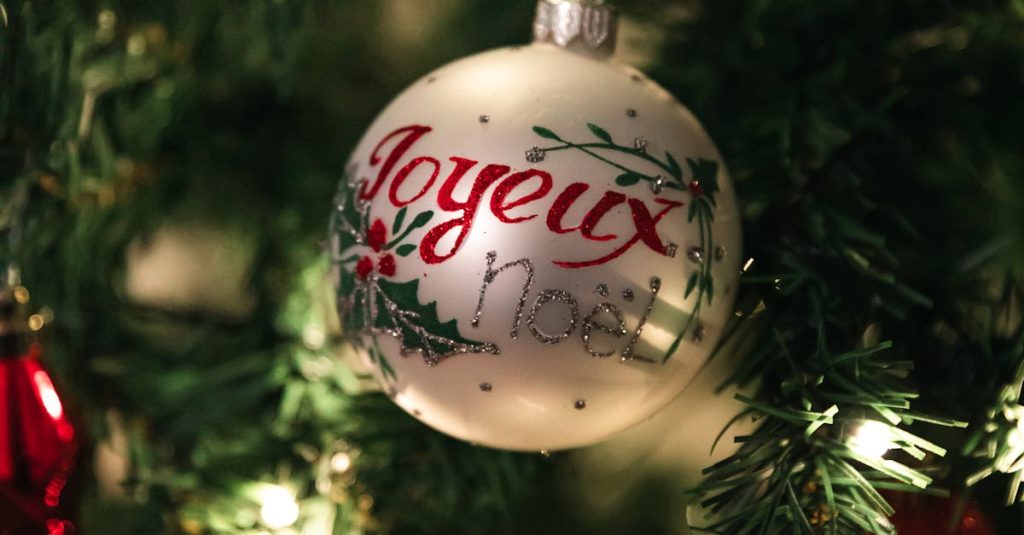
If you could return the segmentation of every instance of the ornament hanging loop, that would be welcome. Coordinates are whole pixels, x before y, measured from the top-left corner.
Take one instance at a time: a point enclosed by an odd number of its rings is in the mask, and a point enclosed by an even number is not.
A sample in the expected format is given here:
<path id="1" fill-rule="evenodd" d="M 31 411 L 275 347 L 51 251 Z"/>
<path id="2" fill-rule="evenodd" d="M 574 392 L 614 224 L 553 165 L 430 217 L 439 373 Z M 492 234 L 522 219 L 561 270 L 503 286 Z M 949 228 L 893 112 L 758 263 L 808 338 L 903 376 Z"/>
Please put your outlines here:
<path id="1" fill-rule="evenodd" d="M 618 12 L 611 6 L 606 4 L 601 0 L 538 0 L 533 27 L 534 43 L 550 43 L 574 52 L 600 58 L 610 57 L 615 51 L 618 21 Z"/>

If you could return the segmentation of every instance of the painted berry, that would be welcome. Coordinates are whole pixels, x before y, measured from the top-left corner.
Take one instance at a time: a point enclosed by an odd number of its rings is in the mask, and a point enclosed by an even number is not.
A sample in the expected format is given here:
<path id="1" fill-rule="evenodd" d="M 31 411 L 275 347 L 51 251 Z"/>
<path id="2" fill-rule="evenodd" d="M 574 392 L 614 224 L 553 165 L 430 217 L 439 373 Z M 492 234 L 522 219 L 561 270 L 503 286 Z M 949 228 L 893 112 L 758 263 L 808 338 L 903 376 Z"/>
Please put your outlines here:
<path id="1" fill-rule="evenodd" d="M 689 192 L 695 197 L 700 197 L 704 194 L 702 186 L 698 180 L 692 180 L 688 185 Z"/>
<path id="2" fill-rule="evenodd" d="M 386 253 L 380 257 L 377 268 L 379 273 L 384 276 L 389 277 L 394 276 L 396 271 L 396 265 L 394 256 L 389 253 Z"/>
<path id="3" fill-rule="evenodd" d="M 386 228 L 382 220 L 378 218 L 372 224 L 367 233 L 367 244 L 376 252 L 380 252 L 386 242 Z"/>
<path id="4" fill-rule="evenodd" d="M 367 278 L 373 270 L 374 265 L 372 259 L 367 256 L 363 256 L 357 263 L 356 268 L 356 275 L 362 280 L 366 280 Z"/>

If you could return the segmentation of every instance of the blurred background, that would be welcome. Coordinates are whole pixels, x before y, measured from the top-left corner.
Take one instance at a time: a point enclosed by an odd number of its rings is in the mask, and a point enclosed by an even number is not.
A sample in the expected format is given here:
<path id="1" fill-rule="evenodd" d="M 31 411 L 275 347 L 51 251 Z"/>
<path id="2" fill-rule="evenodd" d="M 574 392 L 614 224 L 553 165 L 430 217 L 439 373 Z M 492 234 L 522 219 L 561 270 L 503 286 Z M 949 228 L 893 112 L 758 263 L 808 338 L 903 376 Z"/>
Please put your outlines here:
<path id="1" fill-rule="evenodd" d="M 0 226 L 8 236 L 0 258 L 16 260 L 31 298 L 25 306 L 51 371 L 82 439 L 72 484 L 80 533 L 687 533 L 684 490 L 698 481 L 700 469 L 732 451 L 731 436 L 752 427 L 735 427 L 712 457 L 710 444 L 739 407 L 730 388 L 717 393 L 739 353 L 725 350 L 691 389 L 658 416 L 606 444 L 549 457 L 498 452 L 457 442 L 425 428 L 376 391 L 339 332 L 323 249 L 332 196 L 350 150 L 379 110 L 410 82 L 445 63 L 486 49 L 529 42 L 534 2 L 475 0 L 309 0 L 49 1 L 3 0 L 0 113 Z M 1024 3 L 1006 2 L 689 1 L 637 0 L 617 2 L 624 13 L 617 59 L 643 69 L 695 112 L 716 140 L 736 178 L 751 222 L 786 197 L 806 169 L 822 167 L 854 137 L 856 157 L 877 156 L 867 188 L 891 187 L 926 244 L 976 244 L 997 233 L 1008 264 L 1020 266 L 1022 236 L 1020 123 L 1024 118 Z M 972 355 L 942 356 L 925 372 L 926 394 L 962 418 L 980 412 L 1006 364 Z M 1004 533 L 1022 533 L 1020 508 L 1002 507 L 1005 480 L 983 483 L 971 510 Z M 881 153 L 859 141 L 866 124 L 906 141 Z M 1020 307 L 1008 315 L 1006 330 L 1019 329 Z M 772 237 L 753 231 L 746 238 L 767 244 Z"/>

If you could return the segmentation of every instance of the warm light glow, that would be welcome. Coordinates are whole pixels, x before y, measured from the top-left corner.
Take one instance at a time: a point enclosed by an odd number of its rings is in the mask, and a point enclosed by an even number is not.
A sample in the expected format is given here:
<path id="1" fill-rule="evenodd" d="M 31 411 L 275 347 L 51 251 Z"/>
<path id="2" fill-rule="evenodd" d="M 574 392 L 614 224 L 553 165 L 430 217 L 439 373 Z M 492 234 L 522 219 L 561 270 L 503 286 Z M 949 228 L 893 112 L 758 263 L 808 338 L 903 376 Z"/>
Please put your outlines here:
<path id="1" fill-rule="evenodd" d="M 307 348 L 314 349 L 314 350 L 322 348 L 326 341 L 327 336 L 323 329 L 316 325 L 309 325 L 304 328 L 302 335 L 303 341 Z"/>
<path id="2" fill-rule="evenodd" d="M 42 402 L 45 409 L 52 419 L 57 420 L 63 418 L 63 408 L 61 402 L 49 377 L 45 371 L 40 370 L 33 373 L 33 379 Z"/>
<path id="3" fill-rule="evenodd" d="M 892 432 L 886 424 L 877 421 L 869 420 L 862 423 L 851 435 L 848 440 L 847 445 L 856 452 L 866 457 L 880 458 L 890 450 L 895 448 Z"/>
<path id="4" fill-rule="evenodd" d="M 299 514 L 299 506 L 292 492 L 282 486 L 270 485 L 263 490 L 261 497 L 261 506 L 260 515 L 263 523 L 274 530 L 290 526 L 298 520 Z"/>
<path id="5" fill-rule="evenodd" d="M 333 455 L 330 462 L 331 469 L 337 473 L 343 473 L 349 470 L 352 465 L 352 460 L 350 455 L 345 452 L 338 452 Z"/>

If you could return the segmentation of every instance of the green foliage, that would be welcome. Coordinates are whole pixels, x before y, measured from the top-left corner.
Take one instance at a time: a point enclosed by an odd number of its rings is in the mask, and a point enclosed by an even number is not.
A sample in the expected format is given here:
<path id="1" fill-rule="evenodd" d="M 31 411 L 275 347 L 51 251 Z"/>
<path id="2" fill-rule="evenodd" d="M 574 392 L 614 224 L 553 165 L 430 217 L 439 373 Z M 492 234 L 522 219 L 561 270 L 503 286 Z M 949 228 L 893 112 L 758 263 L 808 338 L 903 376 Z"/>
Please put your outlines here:
<path id="1" fill-rule="evenodd" d="M 709 470 L 709 479 L 698 491 L 723 533 L 794 532 L 887 533 L 884 523 L 870 522 L 889 513 L 887 504 L 872 498 L 870 487 L 886 488 L 887 472 L 835 485 L 836 475 L 861 470 L 868 459 L 847 459 L 841 471 L 835 466 L 853 421 L 879 419 L 901 426 L 922 418 L 908 409 L 918 383 L 923 394 L 914 407 L 967 419 L 988 403 L 976 394 L 1013 370 L 1012 358 L 1000 362 L 988 348 L 1000 347 L 1020 329 L 1019 318 L 1002 333 L 979 327 L 980 308 L 991 302 L 993 282 L 1007 273 L 1009 287 L 1020 287 L 1024 254 L 1021 240 L 1022 164 L 1018 138 L 1007 126 L 1023 121 L 1024 12 L 1018 2 L 809 2 L 795 0 L 769 3 L 734 1 L 694 4 L 694 14 L 669 25 L 663 62 L 655 74 L 695 109 L 721 148 L 738 185 L 745 216 L 744 254 L 753 259 L 741 297 L 741 318 L 734 327 L 751 349 L 731 381 L 763 380 L 764 389 L 748 410 L 763 422 L 728 461 Z M 834 406 L 837 414 L 810 434 L 800 415 L 821 419 Z M 871 346 L 881 339 L 891 341 L 889 347 Z M 914 426 L 915 433 L 936 431 Z"/>

